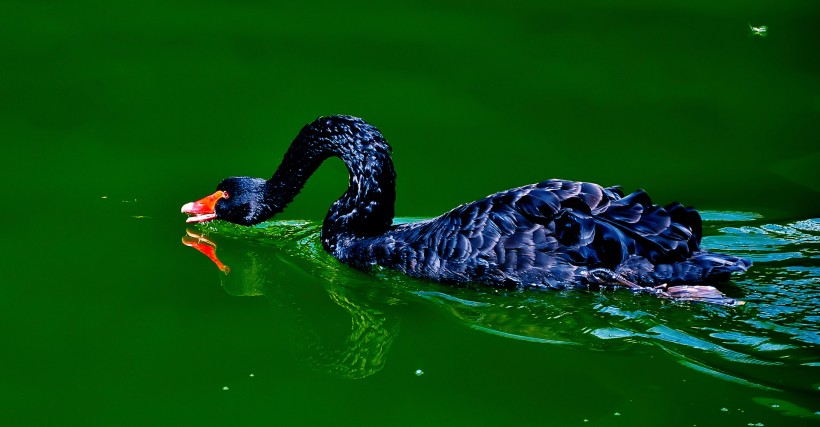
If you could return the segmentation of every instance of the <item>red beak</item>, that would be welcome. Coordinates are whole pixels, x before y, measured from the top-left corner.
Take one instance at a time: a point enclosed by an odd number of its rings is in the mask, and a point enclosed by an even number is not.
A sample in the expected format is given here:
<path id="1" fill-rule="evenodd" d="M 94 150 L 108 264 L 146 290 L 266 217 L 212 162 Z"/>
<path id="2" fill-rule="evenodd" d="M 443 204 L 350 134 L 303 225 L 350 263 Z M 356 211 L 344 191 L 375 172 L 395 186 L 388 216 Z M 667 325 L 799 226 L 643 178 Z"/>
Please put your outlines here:
<path id="1" fill-rule="evenodd" d="M 186 223 L 199 222 L 204 222 L 216 219 L 215 206 L 218 200 L 223 198 L 228 199 L 228 193 L 221 191 L 217 191 L 211 195 L 194 202 L 188 203 L 182 206 L 181 211 L 183 213 L 194 215 L 186 219 Z"/>

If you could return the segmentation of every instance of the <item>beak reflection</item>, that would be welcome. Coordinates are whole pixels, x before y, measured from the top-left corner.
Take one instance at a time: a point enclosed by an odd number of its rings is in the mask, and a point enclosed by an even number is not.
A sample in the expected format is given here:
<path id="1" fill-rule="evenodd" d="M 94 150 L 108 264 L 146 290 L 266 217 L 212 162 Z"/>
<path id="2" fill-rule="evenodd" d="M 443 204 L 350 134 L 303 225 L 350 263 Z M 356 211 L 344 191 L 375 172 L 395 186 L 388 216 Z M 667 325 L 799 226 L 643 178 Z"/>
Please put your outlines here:
<path id="1" fill-rule="evenodd" d="M 186 235 L 182 237 L 182 242 L 185 246 L 192 247 L 209 258 L 217 267 L 221 271 L 227 275 L 230 271 L 230 267 L 222 263 L 218 258 L 216 254 L 217 244 L 208 239 L 203 235 L 196 232 L 190 229 L 186 229 Z"/>

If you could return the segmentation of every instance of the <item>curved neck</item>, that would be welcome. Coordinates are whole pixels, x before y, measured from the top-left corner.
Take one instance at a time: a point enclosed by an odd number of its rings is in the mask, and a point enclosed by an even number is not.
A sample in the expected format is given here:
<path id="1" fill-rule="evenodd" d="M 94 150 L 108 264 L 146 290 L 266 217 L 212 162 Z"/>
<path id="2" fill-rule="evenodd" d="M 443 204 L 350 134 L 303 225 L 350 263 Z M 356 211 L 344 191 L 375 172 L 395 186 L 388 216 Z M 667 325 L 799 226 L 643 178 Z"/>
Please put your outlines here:
<path id="1" fill-rule="evenodd" d="M 281 164 L 273 176 L 267 183 L 268 198 L 283 209 L 301 191 L 307 180 L 325 160 L 331 157 L 339 157 L 345 164 L 349 173 L 348 189 L 330 208 L 322 227 L 322 241 L 324 248 L 332 253 L 342 239 L 380 235 L 390 228 L 394 215 L 395 191 L 395 173 L 390 153 L 391 149 L 377 129 L 359 120 L 352 123 L 348 118 L 329 117 L 320 119 L 302 129 L 286 153 Z"/>

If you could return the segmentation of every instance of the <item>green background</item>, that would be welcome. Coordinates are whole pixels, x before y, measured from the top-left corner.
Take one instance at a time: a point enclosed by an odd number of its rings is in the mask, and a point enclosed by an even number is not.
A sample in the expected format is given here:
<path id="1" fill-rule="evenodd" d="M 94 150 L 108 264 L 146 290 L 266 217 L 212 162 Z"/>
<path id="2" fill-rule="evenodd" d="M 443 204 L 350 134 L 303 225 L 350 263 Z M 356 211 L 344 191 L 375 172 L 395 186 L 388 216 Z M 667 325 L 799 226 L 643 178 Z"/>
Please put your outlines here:
<path id="1" fill-rule="evenodd" d="M 305 367 L 299 361 L 316 351 L 290 352 L 313 341 L 293 333 L 294 316 L 331 336 L 350 321 L 327 296 L 367 293 L 373 279 L 348 272 L 314 250 L 294 265 L 233 238 L 233 266 L 285 272 L 276 282 L 313 315 L 285 309 L 273 290 L 258 290 L 267 297 L 235 298 L 220 273 L 178 240 L 186 231 L 180 205 L 211 193 L 221 178 L 233 175 L 270 177 L 297 130 L 321 114 L 358 115 L 381 129 L 393 147 L 398 180 L 397 215 L 429 217 L 494 192 L 554 177 L 646 189 L 658 204 L 675 200 L 707 210 L 757 212 L 770 222 L 820 217 L 820 54 L 820 6 L 813 1 L 560 2 L 518 1 L 490 4 L 461 1 L 372 2 L 156 1 L 118 2 L 1 1 L 0 6 L 0 121 L 4 273 L 0 303 L 0 417 L 13 425 L 199 425 L 292 424 L 389 425 L 452 424 L 577 425 L 586 417 L 605 425 L 682 425 L 718 423 L 723 405 L 733 411 L 735 426 L 762 419 L 738 415 L 763 393 L 693 371 L 663 349 L 644 345 L 603 352 L 503 339 L 463 326 L 464 316 L 402 289 L 442 292 L 432 285 L 401 281 L 378 296 L 359 296 L 402 325 L 383 370 L 355 381 Z M 346 185 L 344 165 L 334 159 L 322 168 L 281 218 L 319 220 Z M 688 317 L 654 307 L 662 325 Z M 804 405 L 818 390 L 806 388 L 786 399 Z M 566 311 L 598 307 L 592 297 L 567 304 Z M 796 326 L 807 337 L 818 329 L 816 315 Z M 316 263 L 341 275 L 338 282 L 316 274 Z M 751 36 L 748 24 L 769 26 L 769 37 Z M 689 404 L 668 402 L 669 396 L 704 396 Z M 730 395 L 738 399 L 703 407 L 714 398 Z M 779 425 L 807 422 L 797 418 L 776 418 Z M 820 378 L 800 368 L 787 375 Z M 798 351 L 816 352 L 816 341 Z"/>
<path id="2" fill-rule="evenodd" d="M 3 62 L 1 83 L 4 150 L 24 170 L 5 169 L 43 190 L 52 188 L 57 174 L 67 196 L 90 185 L 137 196 L 148 187 L 154 194 L 186 200 L 212 189 L 226 175 L 269 176 L 299 127 L 320 115 L 344 113 L 360 116 L 379 127 L 393 144 L 398 175 L 398 213 L 406 215 L 432 215 L 495 191 L 555 177 L 646 188 L 660 203 L 677 199 L 697 207 L 772 210 L 777 216 L 813 216 L 817 214 L 820 83 L 818 8 L 811 2 L 667 2 L 544 4 L 540 2 L 482 6 L 469 2 L 357 3 L 311 2 L 301 6 L 262 2 L 6 2 L 0 23 Z M 329 171 L 311 184 L 322 188 L 291 210 L 295 217 L 319 218 L 346 181 Z M 768 24 L 772 37 L 751 37 L 747 23 Z M 28 193 L 28 186 L 13 186 L 5 191 Z"/>

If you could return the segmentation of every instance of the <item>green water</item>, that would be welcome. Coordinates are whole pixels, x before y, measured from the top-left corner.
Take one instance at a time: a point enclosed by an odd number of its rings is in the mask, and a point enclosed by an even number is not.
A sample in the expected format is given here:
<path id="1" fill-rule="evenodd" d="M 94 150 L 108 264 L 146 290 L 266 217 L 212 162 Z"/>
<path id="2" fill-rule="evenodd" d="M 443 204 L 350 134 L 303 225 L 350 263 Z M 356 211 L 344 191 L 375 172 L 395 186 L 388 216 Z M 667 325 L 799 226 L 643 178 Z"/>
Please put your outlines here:
<path id="1" fill-rule="evenodd" d="M 0 122 L 3 230 L 0 251 L 6 269 L 0 284 L 0 425 L 535 425 L 802 426 L 820 423 L 820 175 L 820 55 L 820 7 L 808 1 L 630 2 L 514 2 L 489 6 L 468 2 L 274 4 L 270 2 L 69 2 L 3 1 L 0 10 Z M 250 230 L 219 223 L 187 228 L 179 206 L 210 193 L 222 178 L 233 174 L 269 177 L 297 130 L 317 116 L 336 113 L 357 114 L 380 128 L 393 146 L 398 179 L 397 213 L 403 217 L 431 217 L 492 192 L 556 177 L 646 189 L 659 204 L 677 200 L 705 210 L 705 247 L 751 258 L 756 265 L 723 290 L 747 304 L 736 308 L 675 303 L 624 292 L 497 293 L 483 288 L 453 288 L 405 278 L 388 271 L 356 272 L 336 263 L 317 245 L 317 224 L 347 182 L 339 161 L 327 162 L 279 221 Z M 214 241 L 229 274 L 180 241 L 188 230 Z M 768 26 L 767 38 L 751 35 L 748 24 Z"/>

